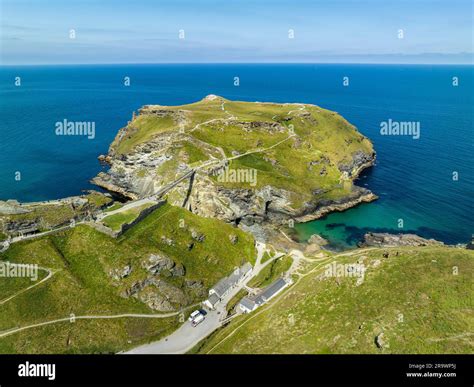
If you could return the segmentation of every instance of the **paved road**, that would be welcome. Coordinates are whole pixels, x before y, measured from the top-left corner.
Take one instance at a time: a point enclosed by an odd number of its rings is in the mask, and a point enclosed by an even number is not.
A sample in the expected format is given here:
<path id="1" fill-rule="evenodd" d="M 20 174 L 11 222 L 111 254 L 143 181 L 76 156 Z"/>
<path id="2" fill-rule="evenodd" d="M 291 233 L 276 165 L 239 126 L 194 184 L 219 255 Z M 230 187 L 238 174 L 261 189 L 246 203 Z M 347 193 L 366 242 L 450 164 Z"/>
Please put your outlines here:
<path id="1" fill-rule="evenodd" d="M 178 354 L 185 353 L 188 351 L 201 340 L 206 337 L 221 325 L 220 319 L 224 314 L 220 311 L 215 310 L 208 312 L 204 321 L 196 327 L 192 327 L 191 323 L 187 321 L 176 331 L 162 340 L 141 346 L 133 349 L 125 353 L 130 354 Z"/>
<path id="2" fill-rule="evenodd" d="M 206 310 L 207 314 L 204 321 L 195 327 L 191 326 L 191 322 L 187 321 L 178 329 L 168 336 L 159 341 L 137 347 L 125 353 L 128 354 L 182 354 L 187 352 L 221 326 L 227 314 L 226 309 L 226 305 L 235 294 L 242 288 L 244 283 L 237 287 L 216 306 L 216 310 L 211 311 Z"/>
<path id="3" fill-rule="evenodd" d="M 215 311 L 207 311 L 206 319 L 194 328 L 188 320 L 177 330 L 162 340 L 135 348 L 125 353 L 128 354 L 181 354 L 187 352 L 221 326 L 227 314 L 226 310 L 226 306 L 231 299 L 264 267 L 272 260 L 270 260 L 261 265 L 261 259 L 265 251 L 265 244 L 257 243 L 257 255 L 256 264 L 257 270 L 254 268 L 251 275 L 230 292 L 216 307 Z"/>

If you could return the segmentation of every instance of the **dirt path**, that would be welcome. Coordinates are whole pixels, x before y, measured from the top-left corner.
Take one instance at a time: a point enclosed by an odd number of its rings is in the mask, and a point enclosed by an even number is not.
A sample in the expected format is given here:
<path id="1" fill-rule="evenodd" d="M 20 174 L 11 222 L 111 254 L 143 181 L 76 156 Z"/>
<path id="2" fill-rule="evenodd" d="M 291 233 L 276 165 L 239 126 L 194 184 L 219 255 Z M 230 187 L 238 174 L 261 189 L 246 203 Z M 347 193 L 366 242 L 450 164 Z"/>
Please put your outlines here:
<path id="1" fill-rule="evenodd" d="M 17 328 L 14 328 L 0 333 L 0 338 L 8 336 L 18 332 L 33 328 L 38 327 L 49 325 L 61 322 L 66 322 L 68 321 L 72 323 L 76 320 L 97 319 L 106 319 L 129 318 L 166 318 L 175 316 L 180 314 L 182 312 L 176 312 L 164 314 L 129 314 L 107 315 L 102 316 L 98 315 L 71 316 L 39 323 Z"/>
<path id="2" fill-rule="evenodd" d="M 107 212 L 103 212 L 98 215 L 97 218 L 98 221 L 105 218 L 106 217 L 120 213 L 149 203 L 151 204 L 151 205 L 159 203 L 155 200 L 153 200 L 149 198 L 143 198 L 145 199 L 141 199 L 134 201 L 132 201 L 127 203 L 121 207 L 115 210 Z"/>
<path id="3" fill-rule="evenodd" d="M 290 134 L 288 137 L 271 146 L 266 148 L 248 151 L 242 154 L 228 158 L 227 159 L 227 160 L 231 160 L 238 159 L 238 158 L 252 154 L 258 153 L 265 152 L 276 147 L 290 139 L 290 138 L 295 137 L 295 134 Z"/>
<path id="4" fill-rule="evenodd" d="M 0 300 L 0 305 L 2 305 L 16 297 L 21 294 L 36 287 L 50 279 L 56 272 L 60 271 L 61 270 L 53 271 L 51 269 L 40 267 L 38 267 L 39 270 L 43 270 L 48 272 L 48 275 L 43 279 L 35 284 L 23 289 L 11 296 L 1 301 Z"/>

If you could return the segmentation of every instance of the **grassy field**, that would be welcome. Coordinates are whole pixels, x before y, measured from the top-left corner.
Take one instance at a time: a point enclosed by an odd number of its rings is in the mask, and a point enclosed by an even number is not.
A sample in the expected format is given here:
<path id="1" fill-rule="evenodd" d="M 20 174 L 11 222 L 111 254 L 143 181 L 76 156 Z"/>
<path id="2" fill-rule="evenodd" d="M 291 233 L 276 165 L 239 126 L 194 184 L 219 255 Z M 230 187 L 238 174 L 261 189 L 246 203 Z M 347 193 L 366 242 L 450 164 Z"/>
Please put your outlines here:
<path id="1" fill-rule="evenodd" d="M 243 298 L 248 295 L 248 292 L 244 289 L 242 289 L 233 297 L 229 301 L 226 306 L 226 310 L 228 314 L 232 314 L 235 308 L 242 298 Z"/>
<path id="2" fill-rule="evenodd" d="M 102 208 L 108 204 L 112 202 L 112 200 L 109 196 L 105 196 L 105 195 L 99 192 L 90 192 L 90 193 L 85 196 L 85 197 L 88 201 L 89 205 L 94 207 L 95 208 Z"/>
<path id="3" fill-rule="evenodd" d="M 77 320 L 73 322 L 60 322 L 53 325 L 39 327 L 17 333 L 0 339 L 0 353 L 7 353 L 75 354 L 112 354 L 126 347 L 134 346 L 151 341 L 157 340 L 171 333 L 179 326 L 177 318 L 172 317 L 163 319 L 137 318 L 105 319 L 99 320 Z"/>
<path id="4" fill-rule="evenodd" d="M 249 281 L 248 286 L 253 287 L 259 287 L 261 288 L 269 285 L 277 279 L 281 277 L 291 266 L 293 259 L 289 256 L 284 256 L 279 258 L 268 264 L 265 268 L 260 271 L 260 273 Z"/>
<path id="5" fill-rule="evenodd" d="M 33 211 L 27 213 L 5 216 L 5 217 L 17 222 L 26 221 L 32 221 L 41 220 L 44 225 L 41 229 L 46 229 L 50 227 L 54 227 L 61 224 L 68 222 L 76 215 L 76 211 L 70 206 L 66 205 L 40 205 L 28 207 Z"/>
<path id="6" fill-rule="evenodd" d="M 339 263 L 353 263 L 358 261 L 367 267 L 363 283 L 358 285 L 356 278 L 320 277 L 325 271 L 325 266 L 301 278 L 281 296 L 251 314 L 239 317 L 195 348 L 200 353 L 413 353 L 472 353 L 474 329 L 473 300 L 474 293 L 472 283 L 474 267 L 474 252 L 457 248 L 441 247 L 389 248 L 390 258 L 383 258 L 383 250 L 376 249 L 357 256 L 335 259 Z M 383 345 L 379 348 L 375 342 L 377 336 L 383 337 Z"/>
<path id="7" fill-rule="evenodd" d="M 115 231 L 121 231 L 122 225 L 130 223 L 137 218 L 141 211 L 151 206 L 152 204 L 148 203 L 141 206 L 136 207 L 105 217 L 102 221 L 103 224 L 108 227 Z"/>
<path id="8" fill-rule="evenodd" d="M 262 257 L 261 262 L 262 264 L 269 260 L 270 259 L 276 254 L 276 250 L 271 246 L 269 246 L 269 251 L 265 251 Z"/>
<path id="9" fill-rule="evenodd" d="M 153 116 L 139 116 L 133 121 L 130 132 L 120 143 L 117 150 L 120 153 L 126 153 L 135 146 L 152 138 L 152 136 L 158 132 L 169 130 L 176 124 L 171 117 L 160 118 Z"/>
<path id="10" fill-rule="evenodd" d="M 184 286 L 186 280 L 202 281 L 204 287 L 208 288 L 244 261 L 254 261 L 255 251 L 252 237 L 237 229 L 213 219 L 202 219 L 181 208 L 164 205 L 117 239 L 111 238 L 85 225 L 80 225 L 70 230 L 34 240 L 14 244 L 5 252 L 0 255 L 0 260 L 21 263 L 34 263 L 52 270 L 54 274 L 49 280 L 32 289 L 20 294 L 0 307 L 0 333 L 10 329 L 67 317 L 72 313 L 77 316 L 88 315 L 113 315 L 125 313 L 157 314 L 140 300 L 133 297 L 124 298 L 121 294 L 135 283 L 144 280 L 149 274 L 142 266 L 142 262 L 151 254 L 164 254 L 185 267 L 185 276 L 173 279 L 161 278 L 186 292 L 190 304 L 202 301 Z M 116 352 L 158 338 L 176 328 L 179 324 L 178 316 L 161 319 L 122 318 L 115 320 L 78 320 L 74 323 L 62 323 L 34 328 L 0 338 L 0 353 L 92 353 Z M 29 286 L 31 281 L 2 278 L 0 290 L 12 288 L 6 296 L 14 295 L 14 291 Z M 132 271 L 129 276 L 118 281 L 112 279 L 110 272 L 123 267 L 130 264 Z M 238 235 L 238 243 L 232 244 L 229 239 L 230 234 Z M 192 236 L 193 231 L 204 238 L 197 242 Z M 190 251 L 189 244 L 194 240 L 194 247 Z M 7 297 L 2 294 L 1 300 Z"/>
<path id="11" fill-rule="evenodd" d="M 22 290 L 27 288 L 33 285 L 37 282 L 43 280 L 47 275 L 47 271 L 43 269 L 38 268 L 36 280 L 26 277 L 10 277 L 4 278 L 3 276 L 0 280 L 0 306 L 3 301 Z M 4 261 L 0 263 L 5 263 Z"/>
<path id="12" fill-rule="evenodd" d="M 109 212 L 114 211 L 124 206 L 123 205 L 123 204 L 119 202 L 117 202 L 112 205 L 113 206 L 108 207 L 103 211 L 105 212 Z"/>

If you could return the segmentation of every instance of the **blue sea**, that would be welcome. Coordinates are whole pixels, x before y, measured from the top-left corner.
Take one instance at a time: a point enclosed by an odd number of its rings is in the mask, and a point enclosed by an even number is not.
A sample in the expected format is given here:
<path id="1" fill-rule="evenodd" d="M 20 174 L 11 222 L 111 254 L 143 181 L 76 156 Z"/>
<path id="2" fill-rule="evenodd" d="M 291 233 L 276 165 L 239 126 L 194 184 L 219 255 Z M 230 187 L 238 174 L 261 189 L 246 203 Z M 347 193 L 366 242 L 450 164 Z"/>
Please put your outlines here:
<path id="1" fill-rule="evenodd" d="M 142 105 L 149 104 L 175 105 L 194 102 L 209 94 L 216 94 L 230 99 L 256 101 L 313 103 L 341 114 L 374 142 L 377 155 L 377 166 L 364 172 L 357 183 L 370 189 L 379 196 L 379 200 L 341 213 L 334 213 L 320 220 L 297 226 L 298 235 L 303 241 L 314 233 L 321 233 L 336 248 L 353 247 L 366 231 L 413 232 L 425 237 L 432 237 L 448 243 L 466 243 L 474 232 L 473 105 L 473 66 L 311 64 L 251 65 L 177 65 L 125 65 L 0 67 L 0 200 L 38 201 L 80 194 L 81 190 L 93 188 L 88 181 L 102 169 L 96 157 L 106 152 L 117 132 Z M 84 137 L 55 135 L 55 123 L 65 119 L 72 121 L 93 121 L 96 126 L 96 135 L 93 141 Z M 384 136 L 380 134 L 380 122 L 389 120 L 419 122 L 421 127 L 420 138 L 416 140 L 408 136 Z M 21 86 L 15 86 L 15 77 L 21 77 Z M 124 86 L 124 77 L 130 77 L 130 86 Z M 240 86 L 234 86 L 234 77 L 240 77 Z M 343 86 L 343 77 L 349 77 L 349 86 Z M 453 86 L 453 77 L 458 77 L 458 86 Z M 16 172 L 21 172 L 21 180 L 15 180 Z M 453 172 L 457 172 L 459 178 L 453 181 Z M 399 219 L 403 219 L 403 228 L 399 228 Z"/>

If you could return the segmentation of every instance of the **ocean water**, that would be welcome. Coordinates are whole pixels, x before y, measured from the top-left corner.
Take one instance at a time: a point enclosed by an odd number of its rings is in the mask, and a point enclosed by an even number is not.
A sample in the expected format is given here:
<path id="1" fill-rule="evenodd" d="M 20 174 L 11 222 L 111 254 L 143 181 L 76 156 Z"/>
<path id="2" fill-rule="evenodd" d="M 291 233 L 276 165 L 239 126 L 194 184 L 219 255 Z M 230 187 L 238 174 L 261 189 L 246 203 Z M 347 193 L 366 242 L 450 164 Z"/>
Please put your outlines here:
<path id="1" fill-rule="evenodd" d="M 96 156 L 106 152 L 117 131 L 126 124 L 136 110 L 146 104 L 174 105 L 194 102 L 209 94 L 216 94 L 231 99 L 256 101 L 313 103 L 341 114 L 374 142 L 377 153 L 377 165 L 364 172 L 357 183 L 370 189 L 379 196 L 379 200 L 296 227 L 299 237 L 304 240 L 314 233 L 321 233 L 336 249 L 352 246 L 368 231 L 413 232 L 450 243 L 467 242 L 474 231 L 473 106 L 474 66 L 384 65 L 333 65 L 329 64 L 279 65 L 227 65 L 129 65 L 0 67 L 0 200 L 12 199 L 31 201 L 51 199 L 80 194 L 81 190 L 93 188 L 88 181 L 101 170 Z M 55 124 L 64 120 L 95 122 L 96 134 L 94 139 L 78 136 L 56 136 Z M 406 136 L 384 136 L 380 134 L 380 122 L 390 120 L 396 121 L 419 122 L 421 129 L 419 140 Z M 21 86 L 15 86 L 15 77 L 21 77 Z M 130 77 L 130 86 L 124 86 L 124 77 Z M 239 77 L 241 86 L 234 86 L 234 77 Z M 343 86 L 343 77 L 349 77 L 349 86 Z M 458 77 L 459 86 L 453 87 L 453 77 Z M 15 180 L 16 172 L 21 172 L 21 180 Z M 457 172 L 459 180 L 453 180 L 453 172 Z M 399 219 L 403 219 L 403 228 L 399 228 Z"/>

